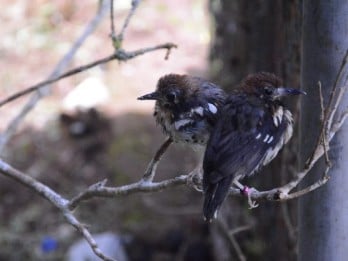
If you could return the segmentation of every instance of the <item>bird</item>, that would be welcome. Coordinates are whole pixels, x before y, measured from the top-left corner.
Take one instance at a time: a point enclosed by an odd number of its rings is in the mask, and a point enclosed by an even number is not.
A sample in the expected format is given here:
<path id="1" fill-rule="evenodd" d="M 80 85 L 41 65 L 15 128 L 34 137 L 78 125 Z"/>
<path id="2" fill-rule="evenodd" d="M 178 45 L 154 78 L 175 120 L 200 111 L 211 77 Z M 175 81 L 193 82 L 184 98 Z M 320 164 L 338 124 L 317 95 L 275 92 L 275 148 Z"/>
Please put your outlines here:
<path id="1" fill-rule="evenodd" d="M 306 94 L 302 91 L 297 89 L 283 87 L 282 80 L 272 73 L 264 72 L 258 72 L 247 76 L 236 89 L 229 94 L 219 112 L 217 116 L 218 119 L 207 143 L 203 163 L 203 192 L 204 196 L 203 209 L 203 215 L 205 220 L 210 222 L 217 217 L 218 211 L 226 197 L 232 184 L 243 191 L 247 192 L 239 181 L 240 179 L 250 176 L 274 159 L 280 150 L 289 140 L 293 133 L 293 119 L 292 114 L 289 109 L 285 107 L 281 101 L 281 97 L 292 95 Z"/>
<path id="2" fill-rule="evenodd" d="M 224 101 L 226 94 L 219 86 L 202 78 L 184 74 L 172 74 L 163 75 L 158 81 L 154 92 L 138 97 L 138 100 L 155 100 L 154 116 L 157 122 L 161 127 L 164 133 L 175 142 L 187 144 L 197 150 L 197 147 L 205 148 L 208 139 L 217 119 L 218 111 Z"/>

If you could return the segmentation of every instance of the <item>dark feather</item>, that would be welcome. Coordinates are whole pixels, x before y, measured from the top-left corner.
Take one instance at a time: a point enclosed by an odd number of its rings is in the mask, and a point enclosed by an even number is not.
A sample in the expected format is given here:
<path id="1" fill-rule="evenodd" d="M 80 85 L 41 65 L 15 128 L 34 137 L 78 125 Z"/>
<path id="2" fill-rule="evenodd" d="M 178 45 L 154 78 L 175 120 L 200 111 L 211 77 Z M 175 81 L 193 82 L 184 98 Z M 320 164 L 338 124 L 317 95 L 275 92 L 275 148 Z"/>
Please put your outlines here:
<path id="1" fill-rule="evenodd" d="M 203 206 L 203 212 L 204 218 L 208 221 L 212 220 L 215 216 L 218 209 L 225 198 L 225 197 L 228 192 L 231 183 L 233 178 L 233 176 L 227 176 L 218 182 L 210 185 L 206 186 L 205 195 Z"/>
<path id="2" fill-rule="evenodd" d="M 235 177 L 240 175 L 243 177 L 251 175 L 260 167 L 275 156 L 284 142 L 282 136 L 291 122 L 284 118 L 278 126 L 274 125 L 273 112 L 282 105 L 278 103 L 266 104 L 256 97 L 243 94 L 237 94 L 229 97 L 220 112 L 219 118 L 211 134 L 206 150 L 203 165 L 204 172 L 203 181 L 203 187 L 205 195 L 204 208 L 204 214 L 207 219 L 219 208 L 228 193 L 228 189 Z M 275 155 L 267 155 L 273 150 Z"/>

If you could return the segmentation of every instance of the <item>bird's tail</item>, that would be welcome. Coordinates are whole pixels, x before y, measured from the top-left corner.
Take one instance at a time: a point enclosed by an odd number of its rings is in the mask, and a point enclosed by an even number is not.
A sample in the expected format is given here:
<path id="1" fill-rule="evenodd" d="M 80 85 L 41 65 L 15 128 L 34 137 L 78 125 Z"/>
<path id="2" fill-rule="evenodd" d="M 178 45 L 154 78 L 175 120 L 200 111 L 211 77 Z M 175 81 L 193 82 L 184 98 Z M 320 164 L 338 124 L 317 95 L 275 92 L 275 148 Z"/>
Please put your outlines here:
<path id="1" fill-rule="evenodd" d="M 204 218 L 207 221 L 211 222 L 213 218 L 217 218 L 217 213 L 219 208 L 223 202 L 228 193 L 230 186 L 232 182 L 233 177 L 232 175 L 224 178 L 218 182 L 213 184 L 207 184 L 204 194 L 203 212 Z"/>

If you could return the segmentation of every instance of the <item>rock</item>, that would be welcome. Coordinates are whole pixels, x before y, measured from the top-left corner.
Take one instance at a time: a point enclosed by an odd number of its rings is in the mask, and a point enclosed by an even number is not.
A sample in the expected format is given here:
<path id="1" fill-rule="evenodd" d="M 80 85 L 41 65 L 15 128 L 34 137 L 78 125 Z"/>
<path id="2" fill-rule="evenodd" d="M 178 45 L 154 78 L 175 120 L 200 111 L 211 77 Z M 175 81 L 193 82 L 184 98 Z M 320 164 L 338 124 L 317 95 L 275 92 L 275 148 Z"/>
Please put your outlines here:
<path id="1" fill-rule="evenodd" d="M 101 251 L 110 258 L 114 258 L 118 261 L 127 261 L 128 259 L 122 242 L 123 240 L 119 235 L 108 232 L 99 234 L 93 236 Z M 72 245 L 68 251 L 67 257 L 67 261 L 100 261 L 100 258 L 95 255 L 91 248 L 85 240 L 81 239 L 76 242 Z"/>
<path id="2" fill-rule="evenodd" d="M 102 81 L 98 78 L 94 77 L 87 78 L 70 91 L 63 100 L 62 105 L 62 111 L 71 113 L 77 110 L 87 110 L 92 108 L 96 108 L 102 105 L 105 105 L 110 97 L 109 91 Z"/>

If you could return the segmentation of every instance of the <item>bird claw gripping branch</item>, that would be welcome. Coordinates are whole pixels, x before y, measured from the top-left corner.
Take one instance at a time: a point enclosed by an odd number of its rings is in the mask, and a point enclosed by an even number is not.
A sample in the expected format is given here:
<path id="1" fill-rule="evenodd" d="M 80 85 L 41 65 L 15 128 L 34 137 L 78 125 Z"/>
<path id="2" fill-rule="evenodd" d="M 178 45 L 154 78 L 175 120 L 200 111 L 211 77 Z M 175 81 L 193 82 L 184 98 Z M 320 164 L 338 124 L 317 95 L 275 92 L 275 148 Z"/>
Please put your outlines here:
<path id="1" fill-rule="evenodd" d="M 228 96 L 216 85 L 201 78 L 185 75 L 171 74 L 160 77 L 155 91 L 138 98 L 140 100 L 156 100 L 154 114 L 157 123 L 161 126 L 164 133 L 170 137 L 174 142 L 185 143 L 195 148 L 200 147 L 204 149 L 206 146 L 203 162 L 203 191 L 204 195 L 203 212 L 205 220 L 210 221 L 217 216 L 218 210 L 225 199 L 232 183 L 237 178 L 243 178 L 251 175 L 263 166 L 267 164 L 277 155 L 279 151 L 288 141 L 292 135 L 293 129 L 293 121 L 291 112 L 281 103 L 280 98 L 289 95 L 306 94 L 300 90 L 283 87 L 280 79 L 271 73 L 262 72 L 247 76 L 238 88 Z M 257 207 L 257 203 L 251 200 L 250 190 L 247 194 L 250 208 Z"/>
<path id="2" fill-rule="evenodd" d="M 279 151 L 288 141 L 292 135 L 293 129 L 293 121 L 291 112 L 281 103 L 280 98 L 289 95 L 305 94 L 301 90 L 283 87 L 280 79 L 274 75 L 269 73 L 262 72 L 247 76 L 238 88 L 227 97 L 224 104 L 220 110 L 219 116 L 211 133 L 206 149 L 203 164 L 203 183 L 204 197 L 203 212 L 205 219 L 209 221 L 217 216 L 218 210 L 227 196 L 231 184 L 237 179 L 246 177 L 251 175 L 263 166 L 267 164 L 277 155 Z M 248 201 L 251 208 L 255 207 L 258 205 L 250 199 L 252 194 L 248 193 Z"/>

